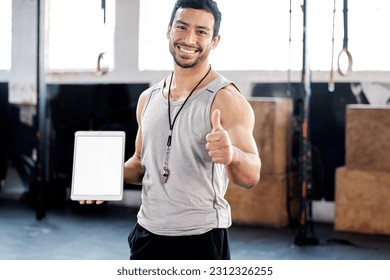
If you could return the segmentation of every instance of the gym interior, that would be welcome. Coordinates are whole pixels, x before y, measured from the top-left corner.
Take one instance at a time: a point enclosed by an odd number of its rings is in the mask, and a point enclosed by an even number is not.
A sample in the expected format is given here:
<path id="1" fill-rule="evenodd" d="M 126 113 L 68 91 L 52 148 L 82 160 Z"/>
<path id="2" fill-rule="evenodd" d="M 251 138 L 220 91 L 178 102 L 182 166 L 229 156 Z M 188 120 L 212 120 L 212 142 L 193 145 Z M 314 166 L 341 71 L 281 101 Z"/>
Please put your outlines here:
<path id="1" fill-rule="evenodd" d="M 231 206 L 233 224 L 230 233 L 232 259 L 273 260 L 390 260 L 390 65 L 386 59 L 390 43 L 385 27 L 390 25 L 390 4 L 385 0 L 371 1 L 364 5 L 358 1 L 338 0 L 332 1 L 288 0 L 268 1 L 248 0 L 239 2 L 217 0 L 223 15 L 220 44 L 211 54 L 212 67 L 236 84 L 252 107 L 255 115 L 254 135 L 262 162 L 259 184 L 248 190 L 230 184 L 225 197 Z M 0 8 L 0 260 L 123 260 L 129 257 L 127 237 L 135 223 L 141 200 L 141 186 L 123 183 L 123 200 L 105 202 L 101 205 L 82 205 L 70 199 L 75 132 L 84 130 L 103 131 L 124 131 L 126 135 L 126 159 L 134 154 L 134 143 L 137 131 L 136 110 L 138 99 L 142 92 L 171 73 L 172 67 L 166 36 L 166 29 L 174 0 L 91 0 L 87 1 L 31 0 L 1 0 Z"/>

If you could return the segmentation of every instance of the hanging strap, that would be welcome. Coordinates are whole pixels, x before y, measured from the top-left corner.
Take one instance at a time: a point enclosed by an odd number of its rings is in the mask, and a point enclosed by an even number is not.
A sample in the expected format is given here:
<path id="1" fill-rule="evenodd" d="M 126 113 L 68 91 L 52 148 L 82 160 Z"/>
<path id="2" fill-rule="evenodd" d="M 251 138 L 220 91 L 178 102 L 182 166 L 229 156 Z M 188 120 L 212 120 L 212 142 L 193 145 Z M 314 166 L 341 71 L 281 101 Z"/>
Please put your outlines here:
<path id="1" fill-rule="evenodd" d="M 339 54 L 338 59 L 338 71 L 341 76 L 346 76 L 352 73 L 352 67 L 353 61 L 351 53 L 348 50 L 348 0 L 344 0 L 343 5 L 344 28 L 343 48 Z M 346 71 L 343 71 L 340 66 L 340 60 L 343 53 L 347 54 L 348 62 L 348 67 Z"/>

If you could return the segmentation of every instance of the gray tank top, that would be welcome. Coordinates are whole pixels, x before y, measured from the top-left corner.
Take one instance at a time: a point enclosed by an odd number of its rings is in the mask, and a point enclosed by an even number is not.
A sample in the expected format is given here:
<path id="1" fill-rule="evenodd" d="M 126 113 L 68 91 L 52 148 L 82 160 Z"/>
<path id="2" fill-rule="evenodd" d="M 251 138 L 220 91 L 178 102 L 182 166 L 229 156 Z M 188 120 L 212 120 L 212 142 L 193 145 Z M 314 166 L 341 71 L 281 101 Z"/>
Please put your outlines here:
<path id="1" fill-rule="evenodd" d="M 222 76 L 218 76 L 206 86 L 197 90 L 188 100 L 178 116 L 173 129 L 171 149 L 169 160 L 170 175 L 166 184 L 161 184 L 161 173 L 167 147 L 167 140 L 169 132 L 168 105 L 167 99 L 163 95 L 164 79 L 151 88 L 142 115 L 142 162 L 145 172 L 142 183 L 142 202 L 138 215 L 138 223 L 154 234 L 172 236 L 202 234 L 214 228 L 228 228 L 231 224 L 230 206 L 224 198 L 228 182 L 225 165 L 219 164 L 214 164 L 209 156 L 205 147 L 206 143 L 206 136 L 212 129 L 210 121 L 210 109 L 217 92 L 231 82 Z M 171 116 L 172 120 L 184 101 L 171 102 Z"/>

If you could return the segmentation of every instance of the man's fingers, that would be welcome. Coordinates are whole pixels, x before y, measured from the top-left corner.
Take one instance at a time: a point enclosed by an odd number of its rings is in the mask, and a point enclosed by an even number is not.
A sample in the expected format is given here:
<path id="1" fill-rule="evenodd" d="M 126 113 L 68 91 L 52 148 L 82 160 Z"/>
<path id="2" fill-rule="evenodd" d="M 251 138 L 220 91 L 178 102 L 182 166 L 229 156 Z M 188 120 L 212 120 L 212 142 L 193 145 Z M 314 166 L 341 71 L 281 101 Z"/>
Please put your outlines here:
<path id="1" fill-rule="evenodd" d="M 219 131 L 215 132 L 212 132 L 206 135 L 206 141 L 209 142 L 217 142 L 222 140 L 229 136 L 228 135 L 226 131 Z"/>
<path id="2" fill-rule="evenodd" d="M 214 110 L 211 117 L 212 131 L 214 132 L 218 130 L 223 130 L 223 129 L 220 118 L 220 112 L 217 108 L 216 110 Z"/>
<path id="3" fill-rule="evenodd" d="M 208 142 L 206 145 L 206 149 L 209 151 L 219 151 L 228 150 L 229 148 L 229 143 L 225 142 Z"/>
<path id="4" fill-rule="evenodd" d="M 104 200 L 95 200 L 97 201 L 89 200 L 79 200 L 79 204 L 94 204 L 92 203 L 100 204 L 104 203 Z"/>

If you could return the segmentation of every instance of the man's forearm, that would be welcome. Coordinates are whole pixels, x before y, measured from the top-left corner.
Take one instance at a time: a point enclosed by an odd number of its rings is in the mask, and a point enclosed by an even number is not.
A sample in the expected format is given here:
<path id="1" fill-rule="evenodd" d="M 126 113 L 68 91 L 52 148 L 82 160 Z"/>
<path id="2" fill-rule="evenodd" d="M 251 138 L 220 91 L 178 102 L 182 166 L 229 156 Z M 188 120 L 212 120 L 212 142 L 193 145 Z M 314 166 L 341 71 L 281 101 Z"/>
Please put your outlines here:
<path id="1" fill-rule="evenodd" d="M 142 179 L 144 174 L 144 170 L 142 167 L 140 159 L 137 155 L 133 155 L 130 159 L 125 162 L 124 167 L 124 180 L 126 183 L 139 185 L 142 183 Z"/>
<path id="2" fill-rule="evenodd" d="M 235 184 L 245 188 L 250 188 L 257 184 L 260 179 L 261 161 L 257 154 L 250 153 L 246 153 L 236 147 L 233 147 L 234 151 L 234 156 L 233 160 L 227 167 L 228 177 L 230 181 Z"/>

